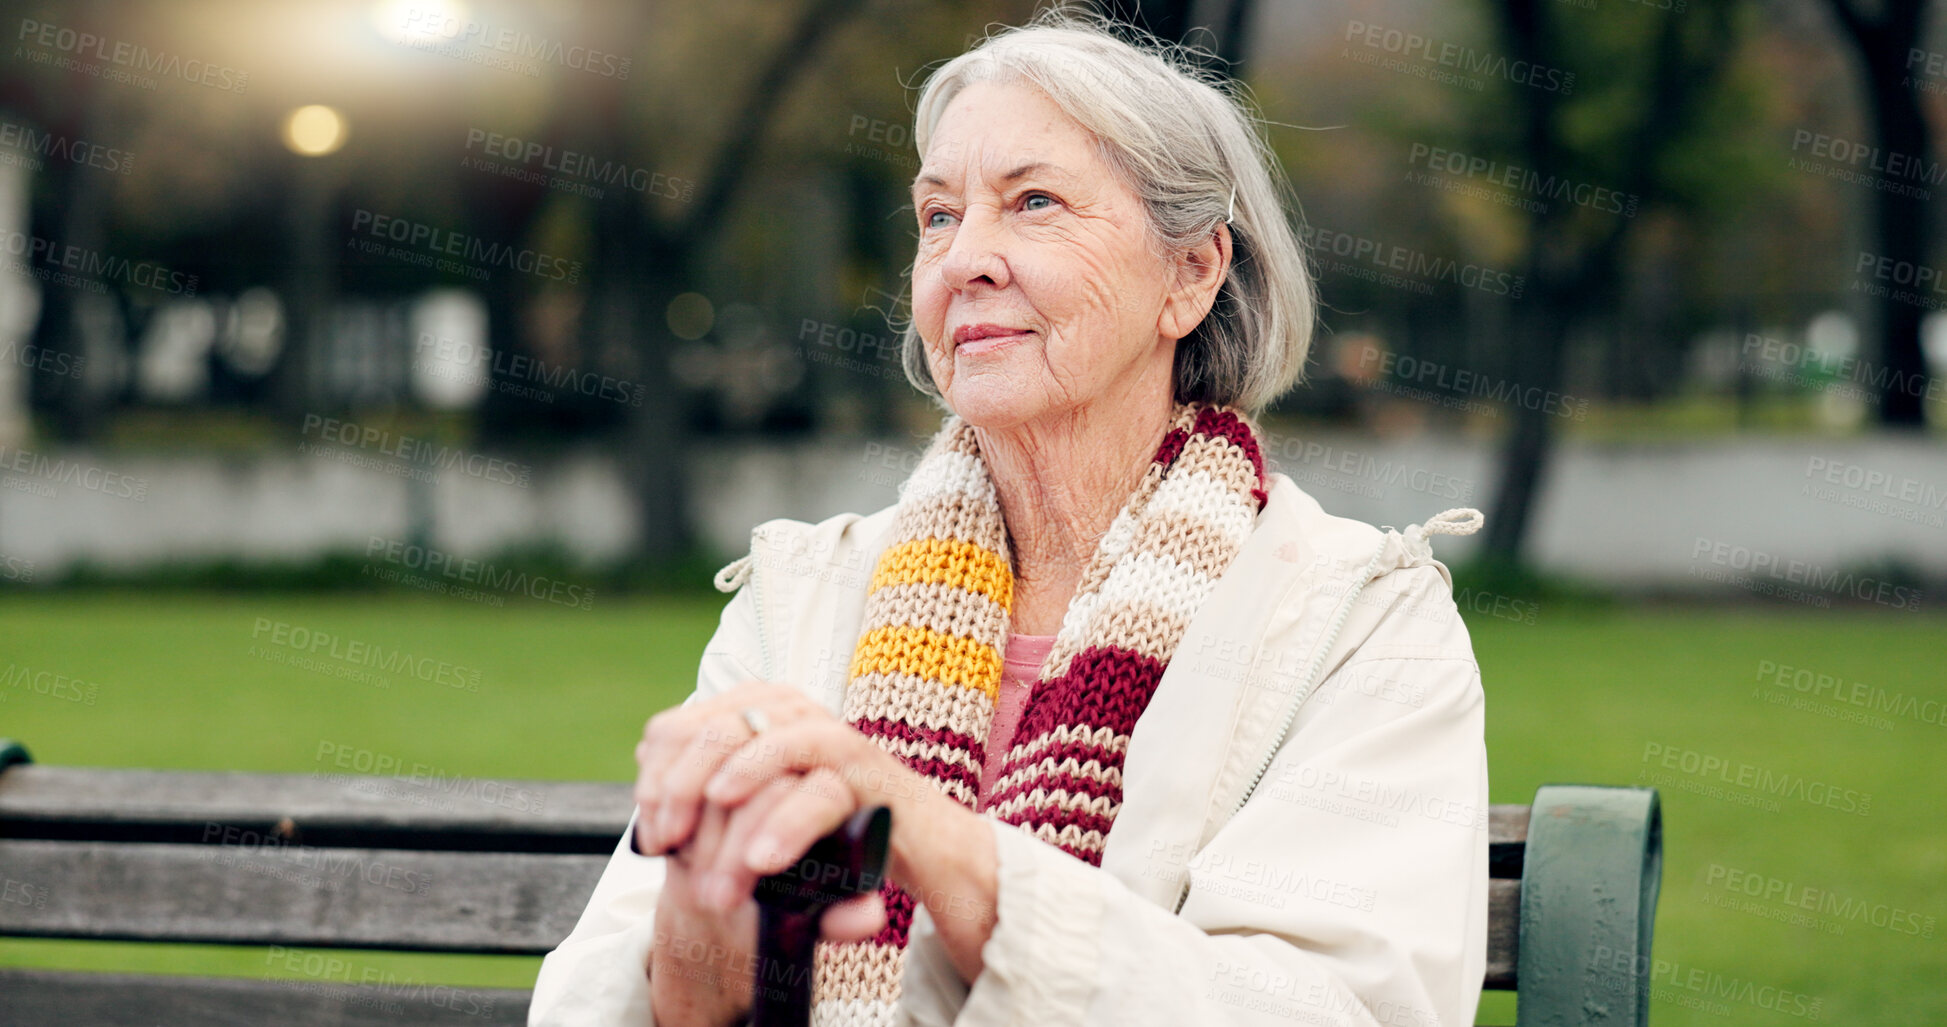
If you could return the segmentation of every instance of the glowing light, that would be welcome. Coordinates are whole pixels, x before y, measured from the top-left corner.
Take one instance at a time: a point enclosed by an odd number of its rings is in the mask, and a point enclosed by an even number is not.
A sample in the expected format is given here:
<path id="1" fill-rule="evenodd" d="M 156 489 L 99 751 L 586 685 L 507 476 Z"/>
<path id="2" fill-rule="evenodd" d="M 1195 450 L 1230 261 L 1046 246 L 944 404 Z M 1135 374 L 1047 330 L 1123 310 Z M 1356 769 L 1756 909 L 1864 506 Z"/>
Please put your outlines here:
<path id="1" fill-rule="evenodd" d="M 320 105 L 308 105 L 292 111 L 285 120 L 282 134 L 286 146 L 294 152 L 306 156 L 325 156 L 340 149 L 347 138 L 347 125 L 342 115 L 331 107 Z"/>
<path id="2" fill-rule="evenodd" d="M 673 334 L 682 339 L 695 340 L 707 334 L 714 325 L 715 313 L 713 305 L 709 299 L 700 294 L 691 292 L 678 295 L 669 304 L 666 311 L 666 319 Z"/>

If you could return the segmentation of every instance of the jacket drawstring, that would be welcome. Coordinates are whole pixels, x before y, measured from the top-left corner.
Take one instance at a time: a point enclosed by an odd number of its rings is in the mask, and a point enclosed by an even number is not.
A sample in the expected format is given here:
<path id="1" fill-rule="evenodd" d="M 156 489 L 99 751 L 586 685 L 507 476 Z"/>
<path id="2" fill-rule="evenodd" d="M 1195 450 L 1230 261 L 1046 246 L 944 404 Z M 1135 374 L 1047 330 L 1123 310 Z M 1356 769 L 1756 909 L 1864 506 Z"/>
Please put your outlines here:
<path id="1" fill-rule="evenodd" d="M 1474 534 L 1484 523 L 1484 515 L 1476 508 L 1451 508 L 1431 517 L 1423 524 L 1409 525 L 1403 533 L 1406 549 L 1417 562 L 1431 559 L 1432 553 L 1428 535 L 1447 535 L 1464 536 Z"/>
<path id="2" fill-rule="evenodd" d="M 734 592 L 750 578 L 753 555 L 748 554 L 722 568 L 713 578 L 713 583 L 717 590 L 724 593 Z"/>

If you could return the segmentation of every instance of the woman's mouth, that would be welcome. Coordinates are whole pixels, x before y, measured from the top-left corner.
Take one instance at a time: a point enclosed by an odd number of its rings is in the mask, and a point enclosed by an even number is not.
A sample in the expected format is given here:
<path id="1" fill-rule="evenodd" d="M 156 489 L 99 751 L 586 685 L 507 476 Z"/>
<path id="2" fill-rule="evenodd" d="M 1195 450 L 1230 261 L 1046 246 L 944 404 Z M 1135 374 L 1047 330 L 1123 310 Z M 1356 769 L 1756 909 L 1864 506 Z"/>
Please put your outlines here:
<path id="1" fill-rule="evenodd" d="M 970 356 L 979 356 L 997 351 L 1019 342 L 1034 333 L 1030 330 L 985 324 L 958 328 L 954 333 L 955 353 Z"/>

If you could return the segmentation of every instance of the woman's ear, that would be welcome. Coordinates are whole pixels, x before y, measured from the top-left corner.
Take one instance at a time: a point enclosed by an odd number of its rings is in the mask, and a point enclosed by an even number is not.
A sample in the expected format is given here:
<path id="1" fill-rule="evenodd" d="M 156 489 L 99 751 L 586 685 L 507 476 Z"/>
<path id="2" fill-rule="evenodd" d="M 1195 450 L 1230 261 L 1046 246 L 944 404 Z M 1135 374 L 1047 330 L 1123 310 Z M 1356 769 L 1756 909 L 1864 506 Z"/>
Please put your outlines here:
<path id="1" fill-rule="evenodd" d="M 1175 263 L 1175 286 L 1166 297 L 1158 322 L 1158 333 L 1168 338 L 1180 339 L 1189 335 L 1207 316 L 1228 274 L 1232 256 L 1232 240 L 1228 223 L 1219 223 L 1211 234 L 1200 244 L 1180 254 Z"/>

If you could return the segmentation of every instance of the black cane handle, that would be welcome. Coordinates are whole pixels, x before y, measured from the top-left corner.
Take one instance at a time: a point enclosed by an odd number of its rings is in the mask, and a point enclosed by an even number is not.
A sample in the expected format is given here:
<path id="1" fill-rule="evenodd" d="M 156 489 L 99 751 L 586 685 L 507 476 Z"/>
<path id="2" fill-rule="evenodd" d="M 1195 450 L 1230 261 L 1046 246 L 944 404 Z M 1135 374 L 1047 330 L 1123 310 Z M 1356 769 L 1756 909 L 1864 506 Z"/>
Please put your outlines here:
<path id="1" fill-rule="evenodd" d="M 759 906 L 758 956 L 750 1027 L 809 1027 L 814 959 L 820 913 L 832 905 L 879 888 L 892 829 L 890 808 L 870 805 L 855 812 L 840 827 L 817 841 L 791 868 L 758 879 L 753 895 Z"/>

